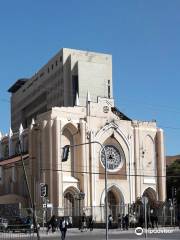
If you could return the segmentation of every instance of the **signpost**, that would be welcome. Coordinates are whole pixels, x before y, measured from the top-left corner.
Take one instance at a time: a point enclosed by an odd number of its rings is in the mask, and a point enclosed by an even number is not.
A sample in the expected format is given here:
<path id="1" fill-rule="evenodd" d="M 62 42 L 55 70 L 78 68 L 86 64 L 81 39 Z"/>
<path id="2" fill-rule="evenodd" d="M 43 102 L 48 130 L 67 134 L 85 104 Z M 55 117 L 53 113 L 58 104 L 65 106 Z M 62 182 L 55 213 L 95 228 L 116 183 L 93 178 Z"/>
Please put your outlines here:
<path id="1" fill-rule="evenodd" d="M 145 225 L 145 238 L 147 238 L 147 210 L 148 198 L 145 196 L 142 197 L 142 202 L 144 206 L 144 211 Z"/>
<path id="2" fill-rule="evenodd" d="M 41 197 L 48 197 L 48 185 L 44 183 L 40 183 L 40 191 Z"/>
<path id="3" fill-rule="evenodd" d="M 47 223 L 47 215 L 48 201 L 47 196 L 48 198 L 48 185 L 44 183 L 40 183 L 40 196 L 44 199 L 42 200 L 46 203 L 42 205 L 44 206 L 42 207 L 45 207 L 45 215 L 46 225 Z"/>

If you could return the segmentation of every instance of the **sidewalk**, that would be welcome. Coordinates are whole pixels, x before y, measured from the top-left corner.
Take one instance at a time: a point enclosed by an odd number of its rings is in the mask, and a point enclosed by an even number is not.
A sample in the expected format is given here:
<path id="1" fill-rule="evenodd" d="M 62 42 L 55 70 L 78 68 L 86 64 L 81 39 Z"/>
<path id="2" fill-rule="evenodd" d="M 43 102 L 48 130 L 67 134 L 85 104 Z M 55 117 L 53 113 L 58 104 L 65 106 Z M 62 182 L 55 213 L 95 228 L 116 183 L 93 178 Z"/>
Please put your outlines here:
<path id="1" fill-rule="evenodd" d="M 105 233 L 106 230 L 104 229 L 96 229 L 96 228 L 92 231 L 89 230 L 82 232 L 77 228 L 69 228 L 67 231 L 68 236 L 82 235 L 84 234 L 86 235 L 87 233 L 93 236 L 93 235 Z M 130 228 L 129 230 L 111 229 L 107 232 L 112 235 L 127 234 L 131 234 L 135 232 L 135 229 Z M 50 230 L 48 234 L 47 235 L 46 229 L 41 229 L 40 232 L 40 236 L 44 237 L 59 236 L 61 235 L 59 228 L 56 232 L 52 233 Z M 176 228 L 172 227 L 160 228 L 159 226 L 159 230 L 162 229 L 166 229 L 173 230 L 173 232 L 180 232 L 179 228 L 177 226 Z M 155 230 L 157 230 L 156 228 Z"/>

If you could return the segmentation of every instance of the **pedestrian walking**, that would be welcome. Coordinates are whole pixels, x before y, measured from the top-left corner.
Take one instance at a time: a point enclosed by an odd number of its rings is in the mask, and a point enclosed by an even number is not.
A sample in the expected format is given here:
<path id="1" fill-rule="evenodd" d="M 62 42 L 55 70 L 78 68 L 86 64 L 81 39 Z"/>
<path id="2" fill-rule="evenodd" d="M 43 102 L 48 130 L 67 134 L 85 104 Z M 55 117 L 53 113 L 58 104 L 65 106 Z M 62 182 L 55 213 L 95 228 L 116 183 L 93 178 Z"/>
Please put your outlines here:
<path id="1" fill-rule="evenodd" d="M 121 214 L 118 214 L 118 229 L 119 227 L 121 231 L 122 228 L 122 218 Z"/>
<path id="2" fill-rule="evenodd" d="M 180 212 L 179 210 L 177 217 L 178 225 L 178 226 L 180 230 Z"/>
<path id="3" fill-rule="evenodd" d="M 128 230 L 129 226 L 129 215 L 127 213 L 125 217 L 124 216 L 125 225 L 125 229 Z"/>
<path id="4" fill-rule="evenodd" d="M 86 219 L 86 215 L 84 212 L 81 219 L 81 232 L 84 232 L 82 231 L 87 230 L 87 224 Z"/>
<path id="5" fill-rule="evenodd" d="M 88 228 L 89 226 L 90 231 L 93 231 L 93 226 L 94 222 L 93 224 L 93 218 L 91 214 L 89 217 L 89 223 Z"/>
<path id="6" fill-rule="evenodd" d="M 125 215 L 123 213 L 122 218 L 122 229 L 125 230 L 126 228 Z"/>
<path id="7" fill-rule="evenodd" d="M 154 217 L 154 222 L 157 229 L 158 229 L 158 216 L 156 214 Z"/>
<path id="8" fill-rule="evenodd" d="M 111 213 L 108 217 L 108 229 L 111 229 L 112 228 L 112 224 L 113 220 Z"/>
<path id="9" fill-rule="evenodd" d="M 68 224 L 68 223 L 64 217 L 62 217 L 62 219 L 60 221 L 60 226 L 59 226 L 61 233 L 61 239 L 64 240 L 65 240 L 67 230 Z"/>
<path id="10" fill-rule="evenodd" d="M 56 231 L 57 223 L 57 219 L 55 215 L 53 215 L 49 221 L 47 223 L 47 234 L 49 232 L 50 228 L 52 229 L 52 233 Z"/>

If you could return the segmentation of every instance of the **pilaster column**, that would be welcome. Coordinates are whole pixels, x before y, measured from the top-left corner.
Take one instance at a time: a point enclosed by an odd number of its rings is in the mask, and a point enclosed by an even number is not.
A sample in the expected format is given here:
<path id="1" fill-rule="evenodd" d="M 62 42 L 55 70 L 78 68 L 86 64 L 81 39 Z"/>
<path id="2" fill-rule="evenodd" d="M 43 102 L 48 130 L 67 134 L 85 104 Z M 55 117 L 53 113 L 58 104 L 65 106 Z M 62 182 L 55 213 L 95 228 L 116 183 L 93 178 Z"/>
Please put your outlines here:
<path id="1" fill-rule="evenodd" d="M 79 190 L 82 190 L 85 194 L 85 196 L 84 203 L 86 207 L 88 204 L 88 183 L 87 164 L 87 160 L 86 151 L 87 145 L 82 145 L 81 148 L 81 161 L 80 166 L 81 164 L 80 170 L 82 173 L 81 172 L 81 177 L 80 188 L 83 188 Z M 80 123 L 81 139 L 81 143 L 86 143 L 86 125 L 85 121 L 81 120 L 80 119 Z"/>
<path id="2" fill-rule="evenodd" d="M 56 170 L 57 171 L 53 172 L 53 203 L 55 207 L 62 207 L 62 203 L 63 193 L 61 187 L 60 180 L 61 182 L 61 172 L 59 172 L 61 160 L 60 152 L 60 120 L 58 120 L 57 117 L 54 121 L 53 128 L 53 143 L 52 147 L 53 161 L 52 165 L 54 170 Z"/>
<path id="3" fill-rule="evenodd" d="M 164 138 L 163 131 L 162 129 L 158 129 L 157 134 L 157 151 L 158 155 L 157 160 L 157 176 L 158 176 L 157 180 L 158 186 L 158 200 L 161 201 L 165 201 L 166 197 L 166 177 L 165 179 L 166 171 L 165 159 L 164 142 Z"/>
<path id="4" fill-rule="evenodd" d="M 49 120 L 48 123 L 47 143 L 46 147 L 48 147 L 48 161 L 47 168 L 48 166 L 47 171 L 47 180 L 48 186 L 49 198 L 50 202 L 53 202 L 53 176 L 54 172 L 52 171 L 53 169 L 53 150 L 52 146 L 53 142 L 53 138 L 52 133 L 53 133 L 52 128 L 53 124 L 53 120 Z"/>
<path id="5" fill-rule="evenodd" d="M 141 169 L 140 160 L 140 153 L 139 136 L 139 128 L 135 126 L 134 127 L 134 157 L 135 169 L 134 167 L 135 175 L 135 200 L 137 197 L 141 197 L 141 190 L 140 183 L 141 185 L 140 177 L 138 176 L 140 173 L 140 167 Z"/>
<path id="6" fill-rule="evenodd" d="M 91 181 L 90 188 L 91 186 L 91 206 L 96 206 L 96 177 L 97 175 L 92 173 L 98 172 L 97 171 L 96 166 L 98 165 L 95 162 L 95 152 L 94 154 L 95 150 L 95 144 L 97 145 L 96 143 L 92 143 L 91 145 L 90 143 L 90 169 L 91 173 L 90 177 Z M 90 142 L 93 142 L 94 140 L 94 133 L 92 130 L 90 133 Z M 93 207 L 92 211 L 94 209 Z"/>

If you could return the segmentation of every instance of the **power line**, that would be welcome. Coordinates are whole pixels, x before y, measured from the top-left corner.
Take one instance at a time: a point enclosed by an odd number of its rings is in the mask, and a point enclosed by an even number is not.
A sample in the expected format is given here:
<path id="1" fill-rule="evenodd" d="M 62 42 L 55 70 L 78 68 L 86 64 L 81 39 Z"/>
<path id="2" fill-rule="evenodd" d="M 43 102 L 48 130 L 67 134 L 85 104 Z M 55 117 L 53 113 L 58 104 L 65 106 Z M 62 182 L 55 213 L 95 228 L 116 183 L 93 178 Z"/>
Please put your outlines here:
<path id="1" fill-rule="evenodd" d="M 164 178 L 180 178 L 180 175 L 173 175 L 169 176 L 163 175 L 153 175 L 137 174 L 131 174 L 109 173 L 108 171 L 108 175 L 118 176 L 131 177 L 147 177 Z M 42 171 L 46 171 L 61 172 L 70 173 L 74 172 L 72 173 L 82 174 L 99 175 L 103 175 L 106 173 L 100 172 L 84 171 L 74 171 L 59 169 L 55 169 L 45 168 L 43 169 L 39 169 Z"/>

